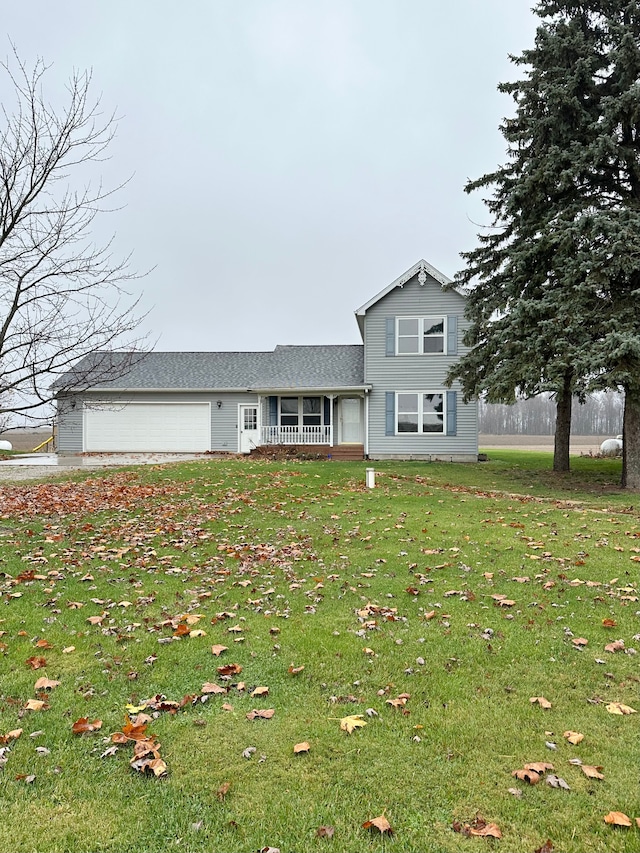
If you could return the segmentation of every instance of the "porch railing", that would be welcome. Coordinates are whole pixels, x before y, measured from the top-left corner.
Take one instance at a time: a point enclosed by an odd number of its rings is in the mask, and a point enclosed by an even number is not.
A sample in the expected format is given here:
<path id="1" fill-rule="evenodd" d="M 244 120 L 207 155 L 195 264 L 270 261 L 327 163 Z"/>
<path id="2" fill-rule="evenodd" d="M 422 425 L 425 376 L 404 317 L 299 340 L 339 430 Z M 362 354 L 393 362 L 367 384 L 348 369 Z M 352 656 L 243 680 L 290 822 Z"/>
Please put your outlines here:
<path id="1" fill-rule="evenodd" d="M 303 445 L 330 445 L 330 427 L 327 425 L 319 426 L 262 426 L 262 444 Z"/>

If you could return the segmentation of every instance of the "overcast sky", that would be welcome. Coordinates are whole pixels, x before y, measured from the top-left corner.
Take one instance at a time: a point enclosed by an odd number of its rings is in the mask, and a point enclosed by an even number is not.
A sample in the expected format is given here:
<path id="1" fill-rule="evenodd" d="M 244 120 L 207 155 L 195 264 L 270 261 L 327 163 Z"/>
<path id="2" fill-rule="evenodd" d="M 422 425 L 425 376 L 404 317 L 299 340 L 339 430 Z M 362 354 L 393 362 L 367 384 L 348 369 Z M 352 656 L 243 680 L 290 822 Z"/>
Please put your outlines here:
<path id="1" fill-rule="evenodd" d="M 512 109 L 510 100 L 496 92 L 497 82 L 516 78 L 517 70 L 507 58 L 532 45 L 537 20 L 530 10 L 531 0 L 183 0 L 179 3 L 162 0 L 32 0 L 4 5 L 5 54 L 12 40 L 27 63 L 40 56 L 53 65 L 47 79 L 54 98 L 73 68 L 92 68 L 95 94 L 121 117 L 110 161 L 99 168 L 108 183 L 133 177 L 118 199 L 124 207 L 103 220 L 104 234 L 115 232 L 118 252 L 133 251 L 137 270 L 154 269 L 138 284 L 149 316 L 145 325 L 160 350 L 269 350 L 278 344 L 354 343 L 360 340 L 353 312 L 422 257 L 450 277 L 461 267 L 460 252 L 474 246 L 479 224 L 489 222 L 480 200 L 464 194 L 464 183 L 504 162 L 505 145 L 497 126 Z M 8 92 L 4 78 L 0 83 L 2 101 Z"/>

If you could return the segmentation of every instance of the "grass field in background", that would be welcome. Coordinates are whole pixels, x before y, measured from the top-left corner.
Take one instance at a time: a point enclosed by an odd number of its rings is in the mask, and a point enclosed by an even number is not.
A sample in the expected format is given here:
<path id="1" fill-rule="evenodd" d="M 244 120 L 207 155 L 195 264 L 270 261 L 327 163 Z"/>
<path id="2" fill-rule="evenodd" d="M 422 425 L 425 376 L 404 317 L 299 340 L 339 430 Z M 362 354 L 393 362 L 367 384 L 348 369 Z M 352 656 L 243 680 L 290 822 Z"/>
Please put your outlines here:
<path id="1" fill-rule="evenodd" d="M 364 488 L 365 463 L 214 461 L 133 469 L 1 487 L 0 735 L 23 729 L 0 748 L 0 851 L 253 851 L 269 845 L 285 851 L 534 851 L 550 839 L 556 851 L 638 851 L 640 830 L 609 827 L 603 817 L 614 810 L 638 817 L 639 714 L 609 714 L 607 706 L 615 702 L 640 710 L 638 569 L 640 554 L 640 496 L 619 491 L 620 461 L 574 458 L 570 475 L 553 475 L 550 453 L 490 450 L 488 462 L 474 465 L 377 462 L 375 490 Z M 141 713 L 167 773 L 159 777 L 131 769 L 135 741 L 114 745 L 111 736 Z M 452 824 L 470 824 L 478 812 L 501 831 L 502 841 L 454 833 Z M 530 761 L 554 764 L 535 786 L 511 776 Z M 384 813 L 393 835 L 361 824 Z M 74 735 L 73 723 L 101 721 L 100 730 Z M 589 778 L 572 759 L 600 769 L 603 779 Z M 340 721 L 353 716 L 367 724 L 347 733 Z M 34 687 L 40 677 L 59 684 L 37 692 Z M 577 746 L 567 742 L 565 731 L 585 735 Z M 271 718 L 246 718 L 253 711 L 274 710 Z M 604 647 L 620 639 L 625 645 L 612 653 Z M 334 829 L 331 838 L 316 835 L 321 826 Z M 546 783 L 553 774 L 571 790 Z M 309 749 L 295 754 L 294 745 L 307 742 Z M 551 708 L 529 701 L 544 696 Z"/>

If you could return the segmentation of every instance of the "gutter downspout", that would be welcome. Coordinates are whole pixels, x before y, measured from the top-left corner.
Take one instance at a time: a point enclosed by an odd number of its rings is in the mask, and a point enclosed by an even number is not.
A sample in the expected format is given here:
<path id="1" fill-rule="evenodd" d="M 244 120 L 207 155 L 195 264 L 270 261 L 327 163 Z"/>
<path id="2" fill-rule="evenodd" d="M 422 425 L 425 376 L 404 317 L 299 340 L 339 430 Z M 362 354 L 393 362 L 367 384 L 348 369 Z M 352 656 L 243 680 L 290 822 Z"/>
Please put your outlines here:
<path id="1" fill-rule="evenodd" d="M 365 389 L 364 394 L 365 422 L 364 451 L 364 455 L 367 460 L 369 457 L 369 393 L 368 389 Z"/>

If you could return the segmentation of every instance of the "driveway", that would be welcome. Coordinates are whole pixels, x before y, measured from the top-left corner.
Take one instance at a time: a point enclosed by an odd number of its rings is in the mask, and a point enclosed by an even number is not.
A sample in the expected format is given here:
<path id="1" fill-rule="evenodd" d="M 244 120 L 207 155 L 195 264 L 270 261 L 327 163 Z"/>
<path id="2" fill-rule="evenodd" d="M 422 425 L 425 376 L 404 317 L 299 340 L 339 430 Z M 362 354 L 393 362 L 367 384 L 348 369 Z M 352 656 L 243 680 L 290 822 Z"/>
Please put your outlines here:
<path id="1" fill-rule="evenodd" d="M 77 455 L 66 455 L 62 456 L 52 453 L 30 453 L 23 456 L 13 456 L 0 460 L 0 480 L 16 480 L 39 479 L 50 476 L 59 476 L 69 472 L 81 470 L 100 469 L 136 465 L 152 465 L 212 458 L 212 454 L 135 453 L 125 454 L 92 454 L 87 456 Z"/>

